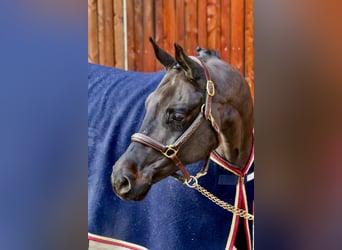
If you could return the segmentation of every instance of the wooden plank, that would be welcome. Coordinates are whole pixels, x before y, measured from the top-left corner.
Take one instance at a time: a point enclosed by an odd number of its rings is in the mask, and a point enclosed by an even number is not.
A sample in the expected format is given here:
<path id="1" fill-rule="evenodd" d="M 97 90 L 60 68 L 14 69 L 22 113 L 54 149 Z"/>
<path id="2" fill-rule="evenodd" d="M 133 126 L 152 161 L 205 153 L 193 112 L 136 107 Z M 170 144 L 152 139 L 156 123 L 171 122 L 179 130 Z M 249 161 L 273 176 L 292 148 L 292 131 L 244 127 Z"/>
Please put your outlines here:
<path id="1" fill-rule="evenodd" d="M 197 1 L 195 0 L 186 0 L 185 3 L 185 51 L 187 55 L 195 55 L 196 53 L 196 48 L 198 45 L 198 38 L 197 17 Z"/>
<path id="2" fill-rule="evenodd" d="M 236 68 L 243 74 L 245 73 L 244 70 L 244 0 L 233 0 L 235 1 L 231 1 L 231 64 Z"/>
<path id="3" fill-rule="evenodd" d="M 185 45 L 185 4 L 184 0 L 176 0 L 176 25 L 177 23 L 176 30 L 176 35 L 175 42 L 181 46 L 184 47 Z"/>
<path id="4" fill-rule="evenodd" d="M 115 67 L 119 68 L 124 69 L 125 61 L 124 63 L 125 58 L 124 49 L 124 40 L 123 19 L 123 2 L 120 0 L 118 1 L 113 1 L 114 5 L 113 4 L 114 18 L 114 24 L 115 36 L 113 36 L 115 39 Z M 108 0 L 111 1 L 113 0 Z"/>
<path id="5" fill-rule="evenodd" d="M 170 0 L 163 0 L 163 33 L 164 41 L 163 46 L 164 50 L 165 50 L 172 55 L 174 55 L 174 42 L 176 42 L 176 29 L 177 25 L 176 23 L 175 6 L 174 1 Z"/>
<path id="6" fill-rule="evenodd" d="M 221 42 L 221 50 L 220 48 L 221 59 L 227 62 L 231 61 L 230 60 L 229 56 L 230 56 L 230 10 L 231 9 L 230 4 L 231 0 L 222 0 L 221 3 Z"/>
<path id="7" fill-rule="evenodd" d="M 246 23 L 245 28 L 245 77 L 250 87 L 251 93 L 254 101 L 254 0 L 246 0 L 245 23 Z"/>
<path id="8" fill-rule="evenodd" d="M 98 13 L 98 33 L 99 55 L 99 63 L 105 65 L 112 66 L 113 64 L 113 56 L 107 56 L 108 52 L 112 54 L 113 54 L 113 41 L 114 40 L 109 37 L 110 36 L 109 32 L 111 32 L 110 26 L 111 24 L 105 16 L 109 14 L 106 10 L 106 6 L 108 5 L 108 0 L 98 0 L 98 7 L 97 5 Z M 109 45 L 111 42 L 111 46 Z"/>
<path id="9" fill-rule="evenodd" d="M 134 71 L 135 69 L 135 47 L 134 38 L 135 34 L 134 29 L 135 31 L 134 25 L 135 27 L 134 18 L 134 0 L 126 0 L 127 2 L 127 14 L 126 12 L 127 18 L 127 49 L 128 57 L 127 55 L 128 63 L 128 70 L 130 70 Z"/>
<path id="10" fill-rule="evenodd" d="M 135 26 L 135 31 L 134 29 L 135 34 L 134 38 L 135 50 L 135 70 L 138 71 L 143 71 L 144 57 L 143 58 L 144 44 L 144 39 L 143 34 L 144 30 L 143 21 L 143 5 L 142 0 L 135 0 L 134 18 Z"/>
<path id="11" fill-rule="evenodd" d="M 215 37 L 214 49 L 218 51 L 222 50 L 221 49 L 221 0 L 216 0 L 216 7 L 217 13 L 216 20 Z"/>
<path id="12" fill-rule="evenodd" d="M 207 16 L 208 20 L 207 24 L 208 36 L 208 48 L 214 49 L 220 51 L 220 40 L 221 42 L 220 35 L 220 23 L 221 25 L 220 18 L 220 1 L 218 0 L 208 0 Z"/>
<path id="13" fill-rule="evenodd" d="M 143 65 L 144 67 L 144 71 L 147 72 L 153 72 L 155 69 L 155 61 L 153 58 L 153 48 L 149 42 L 149 37 L 153 36 L 154 34 L 154 26 L 153 28 L 154 22 L 153 5 L 153 1 L 151 0 L 144 0 L 143 4 L 144 28 L 144 36 L 143 40 L 144 44 L 144 56 L 145 60 Z"/>
<path id="14" fill-rule="evenodd" d="M 154 4 L 155 10 L 155 31 L 154 38 L 157 44 L 162 45 L 163 45 L 163 22 L 163 1 L 161 0 L 155 0 L 155 6 Z M 152 59 L 155 61 L 155 71 L 158 71 L 163 69 L 163 65 L 159 63 L 156 59 Z M 154 55 L 153 58 L 155 58 Z"/>
<path id="15" fill-rule="evenodd" d="M 104 22 L 104 0 L 98 0 L 97 8 L 98 14 L 98 38 L 99 56 L 99 63 L 103 65 L 105 64 L 105 41 Z"/>
<path id="16" fill-rule="evenodd" d="M 113 18 L 113 4 L 112 0 L 104 0 L 104 23 L 105 43 L 105 65 L 112 66 L 114 66 L 114 39 Z"/>
<path id="17" fill-rule="evenodd" d="M 99 63 L 98 32 L 97 9 L 97 1 L 95 0 L 88 0 L 88 61 L 91 63 Z"/>
<path id="18" fill-rule="evenodd" d="M 198 3 L 198 9 L 197 7 L 198 15 L 198 45 L 203 48 L 207 48 L 208 45 L 207 40 L 207 0 L 199 0 Z"/>

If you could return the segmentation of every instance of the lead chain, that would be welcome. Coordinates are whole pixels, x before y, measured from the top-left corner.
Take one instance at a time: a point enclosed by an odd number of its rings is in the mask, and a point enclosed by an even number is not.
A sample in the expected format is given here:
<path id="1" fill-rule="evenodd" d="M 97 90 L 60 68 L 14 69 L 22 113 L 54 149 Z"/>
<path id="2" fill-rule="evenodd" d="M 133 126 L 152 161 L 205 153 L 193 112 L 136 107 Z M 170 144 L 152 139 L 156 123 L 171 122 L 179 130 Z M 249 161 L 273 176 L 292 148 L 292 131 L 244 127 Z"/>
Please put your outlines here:
<path id="1" fill-rule="evenodd" d="M 245 210 L 238 208 L 230 204 L 223 201 L 213 194 L 198 184 L 197 180 L 196 178 L 192 176 L 192 180 L 191 178 L 190 181 L 193 180 L 194 182 L 193 184 L 185 183 L 188 187 L 194 188 L 204 196 L 222 208 L 239 216 L 248 220 L 254 220 L 254 215 L 253 215 L 249 213 Z"/>

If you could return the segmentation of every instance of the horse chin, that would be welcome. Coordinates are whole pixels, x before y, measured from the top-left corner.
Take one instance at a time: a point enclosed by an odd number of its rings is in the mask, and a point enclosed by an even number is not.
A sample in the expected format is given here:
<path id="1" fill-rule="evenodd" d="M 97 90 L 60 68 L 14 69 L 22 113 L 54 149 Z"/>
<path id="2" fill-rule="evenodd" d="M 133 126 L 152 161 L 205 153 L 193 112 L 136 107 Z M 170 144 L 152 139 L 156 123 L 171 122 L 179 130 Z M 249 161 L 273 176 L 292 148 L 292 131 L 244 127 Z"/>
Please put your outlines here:
<path id="1" fill-rule="evenodd" d="M 144 199 L 147 195 L 152 185 L 166 178 L 169 175 L 165 176 L 164 175 L 162 176 L 154 176 L 151 182 L 149 183 L 140 183 L 133 186 L 129 193 L 127 193 L 123 195 L 119 195 L 120 198 L 127 201 L 140 201 Z"/>
<path id="2" fill-rule="evenodd" d="M 151 185 L 149 184 L 142 184 L 138 185 L 132 186 L 132 188 L 129 192 L 122 194 L 118 194 L 116 191 L 117 196 L 121 199 L 127 201 L 140 201 L 144 199 L 148 193 L 151 187 Z"/>
<path id="3" fill-rule="evenodd" d="M 115 194 L 121 199 L 127 201 L 140 201 L 144 199 L 147 195 L 152 185 L 162 180 L 177 170 L 169 167 L 173 167 L 167 159 L 162 158 L 162 160 L 154 162 L 153 164 L 146 166 L 140 170 L 139 176 L 135 171 L 122 171 L 122 168 L 115 166 L 111 177 L 112 187 Z M 132 164 L 132 161 L 123 162 L 128 166 L 133 165 L 133 170 L 137 169 L 136 163 Z"/>

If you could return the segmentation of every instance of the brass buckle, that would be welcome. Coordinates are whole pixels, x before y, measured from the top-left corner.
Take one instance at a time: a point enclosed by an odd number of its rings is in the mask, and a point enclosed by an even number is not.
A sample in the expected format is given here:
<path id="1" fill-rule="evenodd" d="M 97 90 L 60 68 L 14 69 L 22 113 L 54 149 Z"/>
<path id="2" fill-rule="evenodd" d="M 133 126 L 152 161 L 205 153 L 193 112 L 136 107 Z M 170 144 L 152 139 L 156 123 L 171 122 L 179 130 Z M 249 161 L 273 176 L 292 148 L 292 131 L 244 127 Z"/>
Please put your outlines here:
<path id="1" fill-rule="evenodd" d="M 207 84 L 206 89 L 209 96 L 214 96 L 215 94 L 215 88 L 214 84 L 212 80 L 207 80 Z"/>
<path id="2" fill-rule="evenodd" d="M 163 152 L 162 152 L 165 157 L 170 158 L 174 157 L 178 152 L 179 151 L 175 149 L 171 146 L 167 146 L 167 149 Z"/>

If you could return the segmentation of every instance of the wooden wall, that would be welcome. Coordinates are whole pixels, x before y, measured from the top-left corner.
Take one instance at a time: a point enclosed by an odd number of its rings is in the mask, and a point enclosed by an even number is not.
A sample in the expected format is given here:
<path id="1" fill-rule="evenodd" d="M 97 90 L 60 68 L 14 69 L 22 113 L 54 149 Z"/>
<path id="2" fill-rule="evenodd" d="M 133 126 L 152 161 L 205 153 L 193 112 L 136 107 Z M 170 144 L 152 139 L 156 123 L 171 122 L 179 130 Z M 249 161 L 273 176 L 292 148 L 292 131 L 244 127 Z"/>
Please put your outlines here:
<path id="1" fill-rule="evenodd" d="M 254 91 L 254 0 L 88 0 L 88 61 L 94 63 L 130 70 L 150 72 L 160 70 L 162 66 L 154 59 L 152 47 L 148 39 L 151 35 L 161 47 L 174 56 L 174 50 L 173 43 L 176 42 L 182 46 L 188 55 L 195 55 L 195 48 L 199 45 L 204 48 L 211 48 L 219 51 L 223 60 L 227 61 L 244 74 L 251 88 L 252 94 Z"/>

